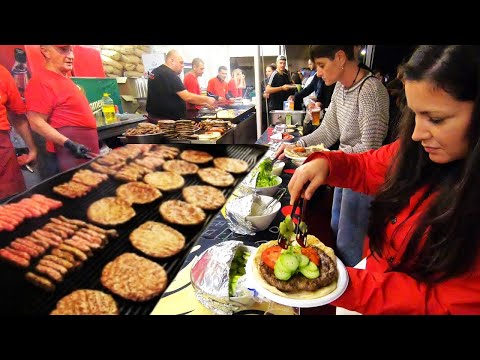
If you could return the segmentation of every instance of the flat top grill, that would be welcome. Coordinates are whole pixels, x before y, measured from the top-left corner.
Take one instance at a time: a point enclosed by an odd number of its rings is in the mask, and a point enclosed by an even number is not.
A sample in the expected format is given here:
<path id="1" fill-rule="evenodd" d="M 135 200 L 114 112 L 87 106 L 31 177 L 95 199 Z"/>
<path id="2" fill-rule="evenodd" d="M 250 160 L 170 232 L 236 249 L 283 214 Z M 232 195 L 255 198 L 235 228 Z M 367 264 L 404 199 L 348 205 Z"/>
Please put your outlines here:
<path id="1" fill-rule="evenodd" d="M 103 287 L 100 281 L 101 272 L 106 264 L 121 254 L 127 252 L 132 252 L 149 259 L 163 266 L 167 272 L 169 284 L 180 269 L 191 248 L 202 231 L 218 211 L 205 211 L 207 218 L 202 225 L 188 227 L 166 223 L 159 214 L 158 207 L 165 200 L 182 199 L 181 190 L 170 192 L 162 192 L 163 196 L 152 203 L 143 205 L 133 204 L 137 215 L 125 224 L 114 227 L 119 232 L 119 237 L 111 240 L 104 248 L 97 251 L 78 269 L 66 275 L 62 283 L 57 284 L 55 292 L 49 293 L 31 284 L 24 278 L 25 274 L 35 266 L 39 258 L 34 259 L 28 269 L 17 268 L 10 264 L 0 262 L 0 315 L 22 314 L 27 315 L 47 315 L 54 309 L 57 302 L 64 296 L 78 289 L 96 289 L 112 295 L 116 301 L 121 315 L 146 315 L 151 313 L 161 295 L 145 302 L 134 302 L 119 297 Z M 71 218 L 87 221 L 86 212 L 89 205 L 101 198 L 115 195 L 116 188 L 123 183 L 110 177 L 98 187 L 83 197 L 75 199 L 69 199 L 53 192 L 52 188 L 71 179 L 74 172 L 81 168 L 88 167 L 88 163 L 58 175 L 11 199 L 10 202 L 16 202 L 37 193 L 62 201 L 64 205 L 39 218 L 29 218 L 19 225 L 14 232 L 0 232 L 0 248 L 8 246 L 15 238 L 24 236 L 48 223 L 50 218 L 62 215 Z M 165 259 L 152 258 L 135 249 L 131 244 L 128 237 L 132 231 L 147 220 L 157 221 L 165 223 L 183 233 L 186 239 L 185 247 L 179 254 Z M 226 156 L 248 161 L 250 171 L 262 157 L 267 149 L 258 145 L 196 145 L 174 144 L 179 150 L 192 149 L 206 151 L 215 157 Z M 221 190 L 227 198 L 247 173 L 235 176 L 235 182 L 233 186 Z M 185 177 L 185 186 L 203 184 L 197 175 L 189 175 Z M 199 165 L 201 168 L 213 166 L 212 161 L 207 164 Z"/>

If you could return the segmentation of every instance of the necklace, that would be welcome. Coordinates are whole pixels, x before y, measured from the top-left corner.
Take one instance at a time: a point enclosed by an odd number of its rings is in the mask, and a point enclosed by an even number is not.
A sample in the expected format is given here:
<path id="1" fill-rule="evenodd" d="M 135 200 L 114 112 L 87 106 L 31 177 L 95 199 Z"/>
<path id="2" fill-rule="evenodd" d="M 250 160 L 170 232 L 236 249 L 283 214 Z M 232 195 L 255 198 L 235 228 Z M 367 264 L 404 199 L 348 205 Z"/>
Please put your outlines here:
<path id="1" fill-rule="evenodd" d="M 360 68 L 359 66 L 355 77 L 351 85 L 347 89 L 344 85 L 342 94 L 343 96 L 343 102 L 345 103 L 346 92 L 353 86 L 360 72 Z"/>
<path id="2" fill-rule="evenodd" d="M 361 68 L 359 67 L 358 66 L 358 70 L 354 79 L 352 83 L 349 88 L 351 88 L 354 84 L 360 72 Z"/>

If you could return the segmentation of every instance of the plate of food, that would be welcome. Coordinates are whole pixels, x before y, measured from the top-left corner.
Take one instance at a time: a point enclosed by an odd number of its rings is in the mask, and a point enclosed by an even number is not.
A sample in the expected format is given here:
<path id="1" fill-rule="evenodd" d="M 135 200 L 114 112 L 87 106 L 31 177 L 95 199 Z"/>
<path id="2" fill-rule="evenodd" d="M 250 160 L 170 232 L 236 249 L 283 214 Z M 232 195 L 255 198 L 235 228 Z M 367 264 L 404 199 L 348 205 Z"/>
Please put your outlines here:
<path id="1" fill-rule="evenodd" d="M 340 297 L 347 288 L 349 280 L 348 273 L 342 261 L 337 258 L 332 249 L 326 246 L 318 239 L 311 235 L 307 235 L 307 247 L 291 246 L 286 250 L 282 250 L 274 239 L 262 245 L 249 257 L 246 268 L 247 275 L 250 283 L 259 294 L 270 300 L 283 305 L 304 308 L 316 307 L 328 304 Z M 296 266 L 297 270 L 291 270 Z"/>
<path id="2" fill-rule="evenodd" d="M 297 146 L 287 146 L 284 150 L 285 156 L 293 160 L 306 160 L 312 153 L 316 152 L 325 151 L 330 151 L 326 148 L 325 148 L 323 144 L 319 144 L 321 145 L 316 145 L 307 147 Z"/>
<path id="3" fill-rule="evenodd" d="M 290 134 L 285 132 L 286 133 L 278 133 L 271 136 L 270 139 L 276 142 L 288 142 L 293 140 L 294 138 L 294 136 Z"/>

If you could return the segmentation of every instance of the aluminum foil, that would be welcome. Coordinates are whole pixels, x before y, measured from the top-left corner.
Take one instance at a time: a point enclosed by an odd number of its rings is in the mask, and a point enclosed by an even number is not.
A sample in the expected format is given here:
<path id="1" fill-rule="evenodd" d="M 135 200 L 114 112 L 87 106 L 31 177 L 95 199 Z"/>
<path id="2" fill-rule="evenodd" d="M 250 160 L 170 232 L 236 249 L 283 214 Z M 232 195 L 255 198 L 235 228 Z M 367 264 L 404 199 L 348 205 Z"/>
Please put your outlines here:
<path id="1" fill-rule="evenodd" d="M 246 287 L 241 286 L 242 290 L 239 291 L 241 295 L 230 299 L 229 292 L 229 274 L 231 263 L 238 248 L 245 245 L 239 241 L 225 241 L 206 250 L 192 267 L 191 274 L 191 283 L 195 291 L 195 295 L 201 304 L 212 311 L 218 314 L 227 315 L 245 309 L 255 301 L 253 295 Z M 237 288 L 239 288 L 239 283 L 245 283 L 244 282 L 237 282 Z"/>
<path id="2" fill-rule="evenodd" d="M 244 196 L 238 198 L 228 202 L 226 206 L 226 220 L 230 230 L 236 233 L 244 235 L 255 235 L 255 230 L 253 224 L 245 218 L 251 213 L 253 203 L 256 202 L 261 201 L 259 195 L 254 193 Z"/>

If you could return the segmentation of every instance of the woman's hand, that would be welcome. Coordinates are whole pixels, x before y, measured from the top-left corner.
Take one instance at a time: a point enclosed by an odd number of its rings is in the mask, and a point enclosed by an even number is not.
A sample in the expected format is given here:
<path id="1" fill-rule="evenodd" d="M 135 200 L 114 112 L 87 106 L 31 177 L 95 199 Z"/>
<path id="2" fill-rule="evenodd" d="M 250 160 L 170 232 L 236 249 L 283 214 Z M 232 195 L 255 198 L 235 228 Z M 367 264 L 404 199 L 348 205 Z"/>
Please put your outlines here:
<path id="1" fill-rule="evenodd" d="M 310 200 L 317 188 L 321 185 L 325 184 L 325 181 L 329 173 L 329 166 L 328 161 L 324 158 L 317 158 L 301 166 L 296 169 L 293 176 L 288 185 L 288 187 L 291 197 L 290 203 L 292 206 L 301 195 L 304 187 L 308 182 L 308 185 L 303 196 L 306 200 Z"/>
<path id="2" fill-rule="evenodd" d="M 275 157 L 280 160 L 284 158 L 285 157 L 284 150 L 287 146 L 291 146 L 293 145 L 289 144 L 282 143 L 275 153 Z"/>

